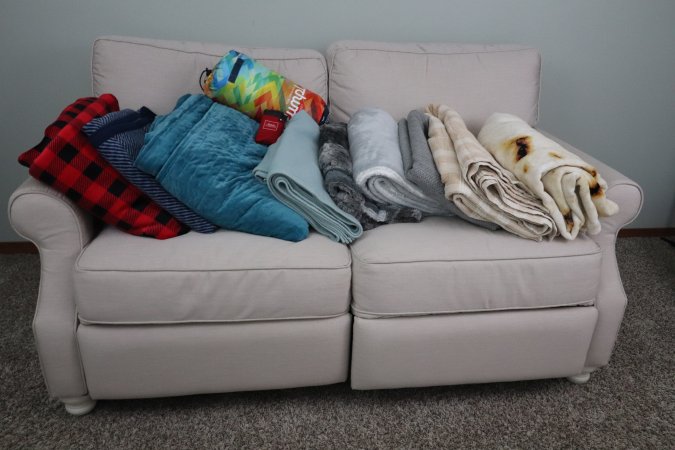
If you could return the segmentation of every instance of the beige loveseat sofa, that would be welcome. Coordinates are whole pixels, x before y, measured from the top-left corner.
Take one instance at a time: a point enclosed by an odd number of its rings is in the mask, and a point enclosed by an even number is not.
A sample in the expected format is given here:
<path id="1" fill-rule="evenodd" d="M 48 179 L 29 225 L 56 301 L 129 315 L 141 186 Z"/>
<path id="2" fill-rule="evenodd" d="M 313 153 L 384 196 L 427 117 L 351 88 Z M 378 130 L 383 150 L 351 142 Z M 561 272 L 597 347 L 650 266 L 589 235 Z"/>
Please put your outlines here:
<path id="1" fill-rule="evenodd" d="M 131 236 L 109 227 L 96 232 L 91 218 L 62 195 L 30 178 L 9 199 L 9 216 L 17 233 L 38 245 L 41 259 L 41 282 L 34 323 L 35 338 L 48 391 L 76 415 L 91 411 L 97 399 L 133 398 L 295 387 L 350 381 L 353 389 L 374 389 L 564 377 L 583 383 L 591 372 L 608 363 L 627 302 L 617 268 L 614 246 L 618 230 L 636 217 L 642 204 L 642 191 L 634 182 L 586 154 L 571 148 L 596 167 L 609 184 L 608 197 L 620 204 L 620 213 L 602 221 L 602 233 L 569 241 L 531 242 L 500 231 L 491 232 L 454 218 L 429 218 L 418 224 L 390 224 L 367 232 L 348 248 L 315 233 L 298 243 L 222 230 L 208 236 L 193 232 L 166 242 Z M 326 57 L 314 50 L 235 47 L 330 100 L 332 121 L 344 121 L 361 107 L 379 106 L 398 118 L 430 102 L 445 103 L 459 110 L 474 133 L 493 111 L 514 113 L 535 125 L 539 114 L 540 56 L 536 49 L 510 45 L 402 44 L 344 41 L 331 44 Z M 198 91 L 197 75 L 233 46 L 117 37 L 101 37 L 93 45 L 92 72 L 94 94 L 114 93 L 123 107 L 147 106 L 161 115 L 171 110 L 179 94 Z"/>

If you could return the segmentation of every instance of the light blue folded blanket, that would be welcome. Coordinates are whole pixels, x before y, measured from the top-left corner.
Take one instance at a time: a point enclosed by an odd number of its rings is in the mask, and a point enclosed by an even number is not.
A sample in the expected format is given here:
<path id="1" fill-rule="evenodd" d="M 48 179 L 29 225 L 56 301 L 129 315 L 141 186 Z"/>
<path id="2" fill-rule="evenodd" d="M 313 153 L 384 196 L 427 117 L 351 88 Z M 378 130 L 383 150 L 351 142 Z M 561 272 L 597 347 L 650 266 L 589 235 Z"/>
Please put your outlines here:
<path id="1" fill-rule="evenodd" d="M 204 95 L 185 95 L 179 99 L 175 109 L 167 115 L 156 118 L 135 161 L 136 167 L 154 176 L 165 189 L 203 217 L 223 228 L 294 241 L 302 240 L 308 236 L 308 223 L 297 213 L 275 199 L 266 186 L 257 182 L 251 172 L 262 159 L 267 148 L 253 141 L 258 125 L 254 120 L 231 108 L 214 102 Z"/>
<path id="2" fill-rule="evenodd" d="M 254 175 L 261 180 L 264 180 L 272 193 L 276 198 L 299 213 L 320 233 L 335 241 L 347 244 L 359 237 L 363 231 L 361 224 L 351 215 L 339 209 L 324 188 L 318 160 L 318 149 L 319 128 L 315 121 L 305 112 L 301 111 L 292 117 L 278 141 L 270 146 L 263 160 L 254 170 Z"/>

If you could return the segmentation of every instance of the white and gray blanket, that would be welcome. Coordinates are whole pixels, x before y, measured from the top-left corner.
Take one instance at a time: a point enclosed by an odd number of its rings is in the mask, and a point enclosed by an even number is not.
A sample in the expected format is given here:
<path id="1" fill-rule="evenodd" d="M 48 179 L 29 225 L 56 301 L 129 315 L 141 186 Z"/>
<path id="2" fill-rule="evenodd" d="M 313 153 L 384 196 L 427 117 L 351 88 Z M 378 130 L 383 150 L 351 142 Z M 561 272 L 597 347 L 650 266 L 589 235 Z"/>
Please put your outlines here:
<path id="1" fill-rule="evenodd" d="M 468 216 L 480 220 L 493 222 L 508 231 L 522 237 L 539 241 L 545 238 L 552 239 L 557 233 L 556 225 L 548 211 L 542 204 L 515 176 L 498 164 L 492 155 L 480 145 L 475 136 L 470 132 L 457 112 L 444 105 L 430 105 L 426 108 L 430 118 L 429 127 L 429 144 L 435 164 L 445 185 L 445 195 L 450 200 Z"/>
<path id="2" fill-rule="evenodd" d="M 598 216 L 610 216 L 618 212 L 618 205 L 605 197 L 607 185 L 595 168 L 531 127 L 523 120 L 511 114 L 497 113 L 489 117 L 478 135 L 478 140 L 496 159 L 500 164 L 509 170 L 541 200 L 555 221 L 560 234 L 567 239 L 574 239 L 580 231 L 586 230 L 591 234 L 600 233 L 600 224 Z"/>
<path id="3" fill-rule="evenodd" d="M 353 164 L 354 179 L 365 195 L 372 200 L 378 203 L 418 209 L 427 214 L 447 214 L 447 207 L 439 207 L 437 200 L 428 196 L 418 187 L 409 182 L 405 176 L 401 152 L 399 146 L 397 123 L 388 113 L 380 109 L 368 108 L 359 111 L 352 116 L 348 124 L 348 134 Z"/>
<path id="4" fill-rule="evenodd" d="M 353 165 L 350 153 L 346 123 L 328 123 L 321 126 L 319 137 L 319 154 L 318 159 L 325 189 L 339 208 L 355 217 L 361 224 L 365 231 L 387 223 L 404 222 L 419 222 L 423 214 L 417 209 L 395 206 L 379 205 L 365 197 L 353 179 Z"/>

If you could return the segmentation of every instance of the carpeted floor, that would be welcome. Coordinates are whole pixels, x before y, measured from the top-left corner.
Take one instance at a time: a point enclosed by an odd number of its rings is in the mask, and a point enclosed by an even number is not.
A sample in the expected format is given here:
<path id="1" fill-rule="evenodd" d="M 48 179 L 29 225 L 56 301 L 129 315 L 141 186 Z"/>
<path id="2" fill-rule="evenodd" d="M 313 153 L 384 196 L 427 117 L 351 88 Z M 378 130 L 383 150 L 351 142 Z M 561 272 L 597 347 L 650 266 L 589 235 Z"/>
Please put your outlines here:
<path id="1" fill-rule="evenodd" d="M 274 391 L 126 401 L 100 401 L 93 413 L 80 418 L 68 415 L 57 401 L 47 399 L 30 327 L 38 285 L 39 263 L 36 255 L 0 255 L 0 448 L 349 448 L 418 448 L 422 447 L 477 448 L 675 448 L 675 247 L 658 238 L 624 238 L 617 243 L 620 266 L 629 304 L 610 366 L 594 374 L 588 384 L 579 387 L 564 380 L 555 380 L 383 391 L 352 391 L 345 385 Z"/>

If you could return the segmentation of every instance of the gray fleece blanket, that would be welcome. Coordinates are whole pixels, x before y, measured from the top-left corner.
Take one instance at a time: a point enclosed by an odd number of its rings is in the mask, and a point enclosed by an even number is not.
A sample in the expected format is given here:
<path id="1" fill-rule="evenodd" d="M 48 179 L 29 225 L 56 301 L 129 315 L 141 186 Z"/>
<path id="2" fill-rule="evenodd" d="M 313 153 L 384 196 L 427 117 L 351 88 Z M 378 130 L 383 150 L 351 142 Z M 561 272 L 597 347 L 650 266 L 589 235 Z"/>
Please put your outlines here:
<path id="1" fill-rule="evenodd" d="M 453 215 L 479 226 L 493 230 L 499 229 L 497 224 L 472 218 L 463 213 L 457 206 L 446 198 L 444 192 L 445 188 L 435 164 L 428 142 L 428 131 L 429 117 L 420 111 L 414 110 L 408 114 L 407 118 L 401 119 L 398 124 L 399 143 L 405 176 L 407 180 L 416 186 L 426 195 L 437 202 L 440 210 L 446 210 L 445 215 L 449 216 Z"/>
<path id="2" fill-rule="evenodd" d="M 423 215 L 418 209 L 385 206 L 376 204 L 365 197 L 354 181 L 352 160 L 349 150 L 347 123 L 332 123 L 323 125 L 320 130 L 319 139 L 319 167 L 323 176 L 324 187 L 337 206 L 345 212 L 355 217 L 361 224 L 364 230 L 369 230 L 383 224 L 397 222 L 419 222 Z"/>
<path id="3" fill-rule="evenodd" d="M 377 203 L 418 209 L 427 214 L 434 215 L 438 214 L 447 215 L 447 208 L 439 207 L 439 203 L 410 182 L 405 177 L 401 153 L 399 145 L 397 124 L 389 114 L 381 109 L 371 108 L 365 108 L 355 113 L 351 118 L 348 124 L 348 134 L 353 162 L 354 179 L 365 195 Z"/>

